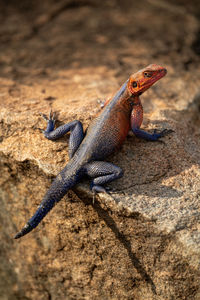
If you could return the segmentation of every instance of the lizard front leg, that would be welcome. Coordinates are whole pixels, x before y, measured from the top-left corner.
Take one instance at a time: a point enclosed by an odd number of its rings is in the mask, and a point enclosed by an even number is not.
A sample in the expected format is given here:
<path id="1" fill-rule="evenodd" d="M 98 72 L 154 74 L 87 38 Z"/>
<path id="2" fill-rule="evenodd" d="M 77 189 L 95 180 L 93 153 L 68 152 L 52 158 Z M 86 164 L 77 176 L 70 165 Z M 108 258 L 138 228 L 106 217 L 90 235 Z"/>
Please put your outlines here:
<path id="1" fill-rule="evenodd" d="M 133 108 L 131 114 L 131 128 L 133 132 L 137 137 L 150 141 L 156 141 L 160 139 L 162 137 L 172 132 L 174 131 L 172 130 L 165 129 L 160 132 L 158 132 L 155 129 L 153 134 L 151 134 L 140 129 L 143 119 L 143 108 L 139 98 L 137 98 L 137 102 L 133 105 Z"/>
<path id="2" fill-rule="evenodd" d="M 55 115 L 50 112 L 49 117 L 49 119 L 46 115 L 42 115 L 44 119 L 48 122 L 47 127 L 45 131 L 43 131 L 45 137 L 50 140 L 55 140 L 61 137 L 65 134 L 70 131 L 69 146 L 68 150 L 69 154 L 69 158 L 72 158 L 82 141 L 84 137 L 83 127 L 81 122 L 76 120 L 68 123 L 64 125 L 57 127 L 59 128 L 54 129 L 55 125 Z"/>
<path id="3" fill-rule="evenodd" d="M 87 163 L 84 167 L 86 174 L 93 179 L 91 183 L 91 188 L 93 192 L 106 192 L 106 189 L 101 185 L 103 185 L 110 182 L 123 176 L 123 172 L 121 168 L 111 163 L 106 162 L 102 161 L 92 161 L 94 162 Z"/>

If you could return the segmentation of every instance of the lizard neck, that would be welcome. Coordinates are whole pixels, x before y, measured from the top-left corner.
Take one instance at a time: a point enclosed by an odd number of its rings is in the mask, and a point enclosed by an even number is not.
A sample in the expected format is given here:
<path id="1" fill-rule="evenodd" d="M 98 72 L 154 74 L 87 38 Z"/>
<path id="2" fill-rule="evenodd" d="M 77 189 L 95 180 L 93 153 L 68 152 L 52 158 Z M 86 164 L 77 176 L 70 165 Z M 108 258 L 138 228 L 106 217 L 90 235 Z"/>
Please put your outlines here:
<path id="1" fill-rule="evenodd" d="M 130 92 L 129 92 L 127 84 L 128 84 L 128 79 L 121 87 L 115 95 L 107 106 L 108 110 L 110 110 L 119 108 L 120 110 L 127 111 L 131 111 L 133 104 L 132 105 L 133 99 L 133 98 Z"/>
<path id="2" fill-rule="evenodd" d="M 112 106 L 118 104 L 124 104 L 124 103 L 130 96 L 130 92 L 129 92 L 127 87 L 128 81 L 128 79 L 120 88 L 110 102 L 110 103 Z"/>

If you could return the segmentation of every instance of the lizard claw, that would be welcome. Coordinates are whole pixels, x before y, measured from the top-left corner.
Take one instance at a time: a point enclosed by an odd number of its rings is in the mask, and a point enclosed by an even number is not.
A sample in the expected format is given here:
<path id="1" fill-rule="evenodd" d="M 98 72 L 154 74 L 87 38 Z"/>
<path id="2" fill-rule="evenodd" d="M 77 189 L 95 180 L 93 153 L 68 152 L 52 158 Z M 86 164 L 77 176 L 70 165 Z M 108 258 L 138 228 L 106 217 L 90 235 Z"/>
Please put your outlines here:
<path id="1" fill-rule="evenodd" d="M 40 112 L 40 116 L 47 121 L 48 121 L 48 118 L 45 114 L 41 113 Z"/>
<path id="2" fill-rule="evenodd" d="M 49 120 L 55 121 L 55 112 L 52 113 L 52 109 L 50 109 L 49 116 Z"/>
<path id="3" fill-rule="evenodd" d="M 52 109 L 50 109 L 49 116 L 49 118 L 46 114 L 40 113 L 40 115 L 47 121 L 52 120 L 53 121 L 54 120 L 55 122 L 55 112 L 52 113 Z"/>
<path id="4" fill-rule="evenodd" d="M 49 116 L 49 118 L 46 114 L 40 113 L 40 114 L 43 118 L 44 119 L 48 122 L 50 121 L 54 123 L 55 123 L 55 119 L 56 121 L 55 116 L 55 112 L 52 113 L 52 109 L 50 109 Z"/>
<path id="5" fill-rule="evenodd" d="M 157 135 L 157 138 L 160 138 L 165 136 L 173 132 L 175 132 L 171 129 L 165 129 L 159 132 L 157 129 L 154 129 L 153 135 Z"/>
<path id="6" fill-rule="evenodd" d="M 161 136 L 162 137 L 167 135 L 173 132 L 175 132 L 171 129 L 165 129 L 163 130 L 159 133 Z"/>

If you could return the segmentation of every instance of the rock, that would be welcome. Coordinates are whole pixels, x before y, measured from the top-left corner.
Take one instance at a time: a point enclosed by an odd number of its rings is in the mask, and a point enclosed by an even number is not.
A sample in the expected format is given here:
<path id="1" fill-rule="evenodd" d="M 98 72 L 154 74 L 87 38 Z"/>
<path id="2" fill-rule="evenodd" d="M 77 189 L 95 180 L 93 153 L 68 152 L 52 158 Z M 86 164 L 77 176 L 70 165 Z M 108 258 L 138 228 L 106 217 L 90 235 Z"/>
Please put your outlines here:
<path id="1" fill-rule="evenodd" d="M 188 9 L 171 2 L 145 1 L 109 1 L 92 3 L 85 1 L 68 2 L 55 5 L 47 0 L 41 5 L 30 3 L 28 9 L 24 0 L 19 6 L 13 1 L 7 6 L 1 4 L 2 24 L 0 31 L 1 46 L 0 93 L 0 148 L 1 166 L 0 191 L 1 208 L 0 213 L 0 299 L 130 299 L 144 300 L 199 299 L 199 250 L 200 146 L 200 77 L 199 58 L 193 45 L 198 46 L 199 21 L 192 3 Z M 48 114 L 51 109 L 56 112 L 59 126 L 76 118 L 83 122 L 85 130 L 100 108 L 97 102 L 115 92 L 131 73 L 146 65 L 156 62 L 167 67 L 169 74 L 142 96 L 145 111 L 143 127 L 147 130 L 170 128 L 175 131 L 162 139 L 164 143 L 148 143 L 130 135 L 121 150 L 107 159 L 124 169 L 124 177 L 110 184 L 111 190 L 109 195 L 99 194 L 94 203 L 86 181 L 81 183 L 71 190 L 35 230 L 20 240 L 14 240 L 13 236 L 25 223 L 35 210 L 52 180 L 68 161 L 68 136 L 55 142 L 46 140 L 40 130 L 45 128 L 45 122 L 39 113 Z"/>

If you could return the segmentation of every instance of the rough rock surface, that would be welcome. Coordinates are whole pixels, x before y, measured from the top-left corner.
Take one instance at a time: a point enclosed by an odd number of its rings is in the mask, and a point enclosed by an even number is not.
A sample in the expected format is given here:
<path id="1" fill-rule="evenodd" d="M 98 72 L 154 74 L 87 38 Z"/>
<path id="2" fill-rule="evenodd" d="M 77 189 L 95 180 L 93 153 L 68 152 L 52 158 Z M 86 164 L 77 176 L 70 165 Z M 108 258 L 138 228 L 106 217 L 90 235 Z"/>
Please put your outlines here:
<path id="1" fill-rule="evenodd" d="M 171 1 L 144 0 L 138 1 L 47 1 L 40 2 L 23 0 L 19 2 L 11 1 L 0 3 L 1 26 L 0 31 L 0 154 L 1 161 L 0 214 L 0 299 L 49 300 L 82 299 L 195 300 L 200 299 L 199 247 L 200 153 L 200 44 L 199 1 Z M 49 113 L 50 108 L 57 113 L 59 125 L 78 118 L 86 128 L 99 109 L 97 102 L 115 91 L 127 78 L 129 74 L 150 63 L 157 63 L 167 67 L 168 75 L 142 96 L 145 111 L 143 128 L 150 131 L 156 128 L 172 128 L 174 133 L 164 138 L 164 143 L 149 143 L 138 139 L 132 135 L 128 137 L 121 150 L 108 159 L 123 168 L 125 173 L 123 178 L 109 185 L 114 189 L 110 196 L 99 195 L 93 206 L 87 182 L 80 184 L 63 199 L 34 231 L 20 240 L 13 240 L 14 234 L 34 212 L 53 178 L 68 161 L 68 136 L 54 143 L 44 139 L 40 129 L 45 129 L 45 123 L 39 113 Z"/>

